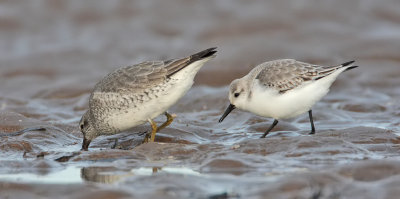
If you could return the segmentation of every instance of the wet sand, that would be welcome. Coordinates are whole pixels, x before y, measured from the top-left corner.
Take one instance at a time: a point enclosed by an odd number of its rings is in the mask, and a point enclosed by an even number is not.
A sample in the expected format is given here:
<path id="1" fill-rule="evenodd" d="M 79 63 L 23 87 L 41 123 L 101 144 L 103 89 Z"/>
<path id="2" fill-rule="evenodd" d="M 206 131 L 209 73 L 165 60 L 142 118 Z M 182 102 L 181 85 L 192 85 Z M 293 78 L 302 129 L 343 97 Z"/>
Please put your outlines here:
<path id="1" fill-rule="evenodd" d="M 0 44 L 0 198 L 275 198 L 397 198 L 400 193 L 400 86 L 400 43 L 398 39 L 400 32 L 399 1 L 392 0 L 375 2 L 337 1 L 283 1 L 279 3 L 216 1 L 174 1 L 103 1 L 52 1 L 0 2 Z M 115 68 L 148 60 L 182 57 L 213 46 L 218 46 L 218 56 L 203 67 L 195 79 L 195 86 L 169 111 L 178 115 L 173 124 L 156 135 L 156 143 L 140 144 L 149 125 L 142 125 L 121 134 L 95 139 L 87 152 L 80 152 L 82 137 L 77 124 L 88 105 L 88 96 L 95 83 Z M 216 122 L 228 104 L 227 94 L 229 81 L 245 74 L 254 66 L 265 61 L 280 58 L 292 58 L 317 64 L 335 65 L 354 59 L 360 67 L 340 75 L 327 96 L 312 109 L 317 131 L 315 135 L 308 135 L 310 128 L 307 114 L 288 120 L 282 120 L 266 139 L 258 139 L 274 120 L 235 110 L 221 123 Z M 5 134 L 31 127 L 42 127 L 45 131 L 31 131 L 12 136 Z M 110 149 L 117 137 L 120 143 L 119 149 Z M 155 121 L 162 122 L 165 118 L 160 115 Z"/>

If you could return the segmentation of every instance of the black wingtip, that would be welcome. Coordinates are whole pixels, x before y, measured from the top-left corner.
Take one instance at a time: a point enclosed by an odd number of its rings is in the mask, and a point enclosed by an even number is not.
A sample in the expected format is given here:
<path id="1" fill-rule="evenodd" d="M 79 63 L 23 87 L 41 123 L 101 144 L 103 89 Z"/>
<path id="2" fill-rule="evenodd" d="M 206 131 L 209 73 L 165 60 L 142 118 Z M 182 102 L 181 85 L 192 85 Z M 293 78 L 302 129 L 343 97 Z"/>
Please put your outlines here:
<path id="1" fill-rule="evenodd" d="M 344 66 L 347 66 L 355 62 L 354 60 L 346 62 L 340 65 Z"/>
<path id="2" fill-rule="evenodd" d="M 350 66 L 352 67 L 348 67 L 345 71 L 347 71 L 358 67 L 360 66 Z"/>
<path id="3" fill-rule="evenodd" d="M 207 49 L 192 55 L 190 58 L 191 58 L 191 62 L 197 61 L 214 55 L 217 51 L 216 52 L 217 47 L 213 47 L 208 49 Z"/>

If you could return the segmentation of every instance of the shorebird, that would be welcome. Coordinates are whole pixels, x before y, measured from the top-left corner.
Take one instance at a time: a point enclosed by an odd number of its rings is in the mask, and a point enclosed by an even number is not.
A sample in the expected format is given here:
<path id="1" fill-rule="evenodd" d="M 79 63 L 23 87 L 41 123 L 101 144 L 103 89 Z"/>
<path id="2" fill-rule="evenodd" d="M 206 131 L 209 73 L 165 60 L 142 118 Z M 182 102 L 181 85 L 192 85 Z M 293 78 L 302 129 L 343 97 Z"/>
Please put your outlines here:
<path id="1" fill-rule="evenodd" d="M 89 99 L 89 108 L 83 115 L 80 121 L 80 127 L 83 137 L 82 150 L 87 150 L 92 140 L 97 137 L 103 135 L 112 135 L 144 123 L 149 122 L 152 129 L 151 133 L 146 136 L 144 142 L 153 142 L 155 138 L 156 133 L 170 124 L 176 115 L 170 114 L 166 111 L 180 99 L 190 89 L 193 84 L 195 76 L 204 63 L 215 57 L 216 48 L 210 48 L 208 49 L 184 58 L 164 61 L 148 61 L 135 65 L 120 68 L 112 72 L 95 85 Z M 157 125 L 152 119 L 164 113 L 168 119 L 163 124 L 157 127 Z"/>
<path id="2" fill-rule="evenodd" d="M 320 66 L 302 62 L 291 59 L 281 59 L 260 64 L 243 77 L 235 80 L 230 84 L 229 95 L 230 104 L 218 122 L 222 122 L 229 113 L 236 108 L 254 113 L 254 114 L 265 117 L 270 117 L 274 119 L 272 124 L 260 138 L 266 137 L 269 133 L 278 123 L 279 119 L 293 118 L 308 111 L 311 127 L 310 135 L 315 133 L 315 128 L 311 109 L 313 105 L 328 93 L 331 85 L 342 72 L 358 67 L 353 65 L 354 61 L 350 61 L 336 66 Z"/>

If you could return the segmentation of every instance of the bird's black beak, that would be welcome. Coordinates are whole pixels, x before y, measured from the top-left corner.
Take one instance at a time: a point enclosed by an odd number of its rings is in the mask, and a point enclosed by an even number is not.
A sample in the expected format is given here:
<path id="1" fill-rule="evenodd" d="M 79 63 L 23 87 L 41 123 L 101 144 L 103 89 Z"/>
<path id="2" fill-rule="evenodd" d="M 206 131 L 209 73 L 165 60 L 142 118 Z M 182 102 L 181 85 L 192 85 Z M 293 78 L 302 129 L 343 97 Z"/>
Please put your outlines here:
<path id="1" fill-rule="evenodd" d="M 222 116 L 219 120 L 219 122 L 222 122 L 229 113 L 236 108 L 235 105 L 230 104 L 227 108 Z"/>
<path id="2" fill-rule="evenodd" d="M 88 148 L 91 142 L 91 140 L 89 140 L 84 137 L 82 145 L 81 151 L 88 151 Z"/>

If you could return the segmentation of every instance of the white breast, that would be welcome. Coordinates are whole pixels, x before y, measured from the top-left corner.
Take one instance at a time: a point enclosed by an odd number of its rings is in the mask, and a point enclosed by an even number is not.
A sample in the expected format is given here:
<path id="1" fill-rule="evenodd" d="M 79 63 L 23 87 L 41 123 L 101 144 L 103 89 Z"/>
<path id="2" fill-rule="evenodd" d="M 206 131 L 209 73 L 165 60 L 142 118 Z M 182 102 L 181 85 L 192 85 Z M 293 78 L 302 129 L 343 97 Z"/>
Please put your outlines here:
<path id="1" fill-rule="evenodd" d="M 252 91 L 253 95 L 249 100 L 249 102 L 246 108 L 249 111 L 261 116 L 267 117 L 271 117 L 275 119 L 282 119 L 291 118 L 297 116 L 306 112 L 310 110 L 313 105 L 329 92 L 330 87 L 339 74 L 347 68 L 342 68 L 328 76 L 316 81 L 306 83 L 294 89 L 290 90 L 283 94 L 279 94 L 276 90 L 266 88 L 259 83 L 258 80 L 254 80 L 253 85 Z"/>

